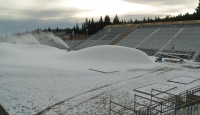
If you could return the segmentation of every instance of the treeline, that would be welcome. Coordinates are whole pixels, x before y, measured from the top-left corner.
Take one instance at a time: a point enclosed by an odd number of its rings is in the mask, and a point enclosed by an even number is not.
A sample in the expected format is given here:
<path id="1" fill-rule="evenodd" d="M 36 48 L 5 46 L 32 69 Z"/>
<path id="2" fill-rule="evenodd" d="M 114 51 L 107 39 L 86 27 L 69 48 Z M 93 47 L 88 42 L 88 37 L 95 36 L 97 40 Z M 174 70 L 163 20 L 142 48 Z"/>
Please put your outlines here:
<path id="1" fill-rule="evenodd" d="M 87 18 L 86 17 L 84 24 L 83 22 L 81 27 L 79 27 L 78 22 L 73 28 L 69 28 L 61 29 L 57 27 L 56 29 L 52 29 L 49 27 L 48 29 L 44 29 L 43 31 L 56 32 L 63 32 L 63 31 L 67 33 L 68 34 L 73 34 L 71 33 L 78 34 L 86 34 L 90 35 L 95 33 L 100 30 L 101 30 L 107 25 L 113 24 L 115 23 L 111 23 L 111 20 L 109 16 L 107 15 L 103 18 L 105 19 L 103 19 L 102 15 L 98 21 L 94 21 L 93 18 L 91 20 Z"/>
<path id="2" fill-rule="evenodd" d="M 106 25 L 117 24 L 138 24 L 145 23 L 160 22 L 177 21 L 195 20 L 199 19 L 200 17 L 197 17 L 200 15 L 194 12 L 193 14 L 186 13 L 182 15 L 183 14 L 180 14 L 176 16 L 167 15 L 165 18 L 155 17 L 154 19 L 147 17 L 147 18 L 145 17 L 141 20 L 136 19 L 133 21 L 132 19 L 128 20 L 120 20 L 118 16 L 116 15 L 111 23 L 111 18 L 107 15 L 106 15 L 103 20 L 102 15 L 98 21 L 94 21 L 93 18 L 91 19 L 86 18 L 84 23 L 82 23 L 82 27 L 80 28 L 78 24 L 72 28 L 69 28 L 61 29 L 57 27 L 56 29 L 52 29 L 49 27 L 48 29 L 44 29 L 43 31 L 56 32 L 63 32 L 63 31 L 67 33 L 68 34 L 73 34 L 71 33 L 78 34 L 86 34 L 91 35 L 103 29 Z"/>

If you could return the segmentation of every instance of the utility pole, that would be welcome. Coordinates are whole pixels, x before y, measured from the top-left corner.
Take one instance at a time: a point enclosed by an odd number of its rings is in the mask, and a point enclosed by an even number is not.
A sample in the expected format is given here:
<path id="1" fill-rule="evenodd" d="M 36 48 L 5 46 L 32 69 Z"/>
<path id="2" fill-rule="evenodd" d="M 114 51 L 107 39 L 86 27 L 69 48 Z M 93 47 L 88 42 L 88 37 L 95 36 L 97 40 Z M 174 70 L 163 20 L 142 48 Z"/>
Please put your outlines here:
<path id="1" fill-rule="evenodd" d="M 73 44 L 74 46 L 74 31 L 72 31 L 72 34 Z"/>
<path id="2" fill-rule="evenodd" d="M 110 28 L 108 28 L 108 41 L 109 39 Z"/>

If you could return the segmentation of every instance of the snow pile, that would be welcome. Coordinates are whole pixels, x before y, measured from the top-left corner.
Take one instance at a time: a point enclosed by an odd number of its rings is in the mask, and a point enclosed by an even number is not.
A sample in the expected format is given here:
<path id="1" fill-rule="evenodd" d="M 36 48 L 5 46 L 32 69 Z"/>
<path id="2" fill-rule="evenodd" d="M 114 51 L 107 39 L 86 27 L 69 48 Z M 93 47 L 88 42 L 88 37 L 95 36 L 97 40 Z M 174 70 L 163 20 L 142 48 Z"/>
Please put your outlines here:
<path id="1" fill-rule="evenodd" d="M 96 46 L 83 49 L 76 52 L 72 52 L 70 55 L 70 56 L 81 59 L 86 59 L 92 61 L 97 61 L 110 62 L 127 63 L 138 63 L 152 64 L 153 62 L 149 59 L 148 55 L 141 51 L 133 48 L 130 48 L 121 46 L 103 45 L 101 46 Z"/>
<path id="2" fill-rule="evenodd" d="M 4 60 L 8 61 L 8 60 L 13 63 L 19 65 L 30 65 L 41 66 L 41 65 L 45 66 L 58 67 L 58 66 L 67 67 L 70 65 L 70 67 L 82 68 L 89 69 L 101 69 L 106 70 L 111 69 L 111 68 L 116 70 L 117 69 L 119 70 L 123 68 L 143 68 L 156 65 L 145 53 L 141 51 L 136 49 L 119 46 L 109 46 L 111 45 L 96 46 L 80 50 L 79 51 L 67 52 L 66 51 L 51 47 L 42 45 L 36 45 L 38 44 L 33 45 L 15 44 L 4 43 L 0 43 L 0 52 L 2 55 L 1 54 L 0 58 L 4 58 Z"/>
<path id="3" fill-rule="evenodd" d="M 105 45 L 101 45 L 103 46 L 96 46 L 87 48 L 77 51 L 69 53 L 64 59 L 67 59 L 73 61 L 78 61 L 80 65 L 87 65 L 91 64 L 91 66 L 95 66 L 96 67 L 100 66 L 102 68 L 107 68 L 105 67 L 112 68 L 110 67 L 114 68 L 133 67 L 145 68 L 147 66 L 155 66 L 156 64 L 149 58 L 147 54 L 139 50 L 132 48 L 125 47 L 121 46 Z"/>
<path id="4" fill-rule="evenodd" d="M 54 36 L 52 33 L 46 32 L 30 32 L 32 33 L 16 34 L 12 35 L 3 37 L 4 38 L 0 38 L 0 42 L 4 42 L 16 44 L 29 44 L 27 45 L 38 44 L 45 45 L 55 47 L 62 49 L 69 49 L 68 45 L 58 37 Z"/>
<path id="5" fill-rule="evenodd" d="M 57 57 L 61 55 L 63 55 L 67 53 L 67 51 L 56 48 L 43 45 L 39 45 L 37 44 L 33 45 L 19 44 L 1 43 L 0 44 L 0 62 L 5 63 L 9 63 L 7 62 L 17 65 L 21 65 L 38 66 L 54 66 L 55 63 L 60 64 L 59 62 L 60 62 Z"/>

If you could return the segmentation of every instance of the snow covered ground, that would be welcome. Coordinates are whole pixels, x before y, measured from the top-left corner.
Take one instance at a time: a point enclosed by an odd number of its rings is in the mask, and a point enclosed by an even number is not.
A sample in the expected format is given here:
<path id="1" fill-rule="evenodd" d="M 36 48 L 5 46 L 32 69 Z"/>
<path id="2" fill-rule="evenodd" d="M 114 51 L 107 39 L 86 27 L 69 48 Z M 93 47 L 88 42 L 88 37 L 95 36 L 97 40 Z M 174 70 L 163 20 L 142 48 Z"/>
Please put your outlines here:
<path id="1" fill-rule="evenodd" d="M 187 60 L 185 64 L 166 63 L 168 62 L 158 63 L 154 63 L 155 57 L 149 57 L 144 53 L 136 49 L 117 46 L 105 45 L 107 46 L 97 46 L 76 51 L 70 52 L 47 46 L 35 44 L 35 45 L 14 44 L 6 43 L 0 43 L 0 103 L 10 115 L 29 115 L 33 114 L 62 115 L 82 115 L 86 114 L 91 115 L 104 115 L 109 113 L 109 100 L 117 102 L 130 107 L 133 106 L 133 102 L 134 94 L 139 94 L 139 92 L 132 90 L 153 84 L 156 84 L 151 87 L 156 87 L 165 90 L 170 86 L 177 87 L 169 91 L 171 93 L 177 94 L 182 91 L 199 85 L 200 71 L 199 69 L 194 69 L 193 66 L 198 66 L 200 65 Z M 180 80 L 179 76 L 188 76 L 188 79 L 194 78 L 198 80 L 187 84 L 171 82 L 167 80 L 173 80 L 175 81 Z M 187 81 L 187 77 L 183 77 L 184 83 Z M 148 90 L 148 88 L 144 88 L 143 91 Z"/>

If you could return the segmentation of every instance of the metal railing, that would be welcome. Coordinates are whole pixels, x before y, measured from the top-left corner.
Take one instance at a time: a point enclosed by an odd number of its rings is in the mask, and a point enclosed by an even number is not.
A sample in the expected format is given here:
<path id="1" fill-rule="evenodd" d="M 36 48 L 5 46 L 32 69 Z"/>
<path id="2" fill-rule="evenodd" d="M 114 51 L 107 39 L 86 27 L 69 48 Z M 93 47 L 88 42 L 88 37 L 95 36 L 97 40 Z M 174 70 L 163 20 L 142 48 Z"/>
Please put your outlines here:
<path id="1" fill-rule="evenodd" d="M 134 102 L 134 106 L 132 107 L 127 107 L 118 103 L 114 102 L 110 100 L 110 110 L 109 115 L 111 115 L 111 113 L 121 115 L 200 115 L 200 86 L 198 86 L 193 88 L 192 88 L 182 92 L 177 95 L 172 94 L 165 91 L 161 91 L 154 89 L 152 89 L 151 93 L 151 97 L 150 99 L 146 97 L 138 95 L 135 94 Z M 147 101 L 149 101 L 149 104 L 144 104 L 137 102 L 136 103 L 136 98 L 138 97 Z M 166 94 L 170 97 L 166 98 L 161 98 L 156 95 L 160 95 L 158 94 Z M 153 94 L 153 91 L 159 92 L 157 94 Z"/>

